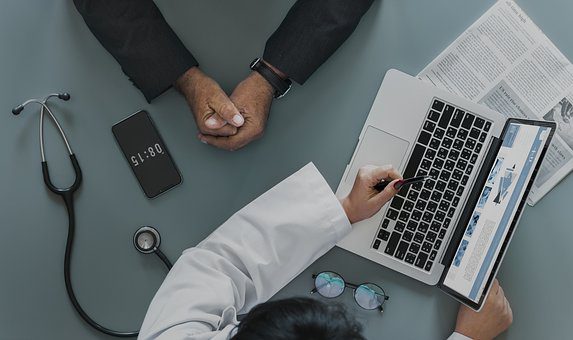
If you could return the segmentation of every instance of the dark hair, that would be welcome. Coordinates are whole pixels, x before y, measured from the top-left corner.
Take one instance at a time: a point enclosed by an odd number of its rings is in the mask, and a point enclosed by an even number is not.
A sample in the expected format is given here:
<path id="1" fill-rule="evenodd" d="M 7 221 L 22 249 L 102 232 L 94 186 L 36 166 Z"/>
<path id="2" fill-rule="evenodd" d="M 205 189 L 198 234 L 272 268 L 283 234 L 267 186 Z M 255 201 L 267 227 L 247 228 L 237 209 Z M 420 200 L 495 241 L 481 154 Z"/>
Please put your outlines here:
<path id="1" fill-rule="evenodd" d="M 343 306 L 336 304 L 327 304 L 320 301 L 308 298 L 291 298 L 267 302 L 254 307 L 244 318 L 239 325 L 237 333 L 233 336 L 232 340 L 338 340 L 366 340 L 361 334 L 362 327 L 355 319 L 347 314 Z"/>

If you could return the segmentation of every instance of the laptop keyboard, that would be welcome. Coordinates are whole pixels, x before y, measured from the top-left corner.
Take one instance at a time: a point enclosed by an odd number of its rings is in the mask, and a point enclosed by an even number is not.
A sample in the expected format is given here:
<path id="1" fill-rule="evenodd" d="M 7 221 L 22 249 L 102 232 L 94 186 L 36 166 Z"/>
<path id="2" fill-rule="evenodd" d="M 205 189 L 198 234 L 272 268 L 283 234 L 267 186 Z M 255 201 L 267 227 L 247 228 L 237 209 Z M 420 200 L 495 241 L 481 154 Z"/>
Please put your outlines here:
<path id="1" fill-rule="evenodd" d="M 425 271 L 430 271 L 436 258 L 468 182 L 474 171 L 474 167 L 491 127 L 491 122 L 440 100 L 435 99 L 427 115 L 403 175 L 404 178 L 426 175 L 430 175 L 431 179 L 404 188 L 393 198 L 372 244 L 372 248 Z"/>

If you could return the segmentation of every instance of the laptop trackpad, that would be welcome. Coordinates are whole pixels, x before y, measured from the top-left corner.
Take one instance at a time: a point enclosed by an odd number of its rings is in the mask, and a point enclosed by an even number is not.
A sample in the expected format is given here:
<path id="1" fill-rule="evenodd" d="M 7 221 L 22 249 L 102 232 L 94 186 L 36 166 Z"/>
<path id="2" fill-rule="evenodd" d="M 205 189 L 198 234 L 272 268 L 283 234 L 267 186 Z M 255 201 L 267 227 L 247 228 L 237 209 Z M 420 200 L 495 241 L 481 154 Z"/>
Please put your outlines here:
<path id="1" fill-rule="evenodd" d="M 378 166 L 385 165 L 391 165 L 396 169 L 401 170 L 409 144 L 407 141 L 371 126 L 368 126 L 363 138 L 358 146 L 358 150 L 353 160 L 344 182 L 344 188 L 339 194 L 346 195 L 349 191 L 359 170 L 362 166 L 369 165 L 374 165 Z"/>

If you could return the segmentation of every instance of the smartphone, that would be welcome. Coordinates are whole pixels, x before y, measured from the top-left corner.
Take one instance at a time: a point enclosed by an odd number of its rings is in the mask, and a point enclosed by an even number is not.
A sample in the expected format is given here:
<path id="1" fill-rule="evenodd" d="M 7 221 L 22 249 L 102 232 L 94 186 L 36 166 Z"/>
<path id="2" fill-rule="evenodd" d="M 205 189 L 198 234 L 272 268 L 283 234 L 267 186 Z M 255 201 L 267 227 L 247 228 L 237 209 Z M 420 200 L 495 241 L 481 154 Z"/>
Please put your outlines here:
<path id="1" fill-rule="evenodd" d="M 113 125 L 112 132 L 130 166 L 142 189 L 148 198 L 154 198 L 176 186 L 182 182 L 182 178 L 178 170 L 150 116 L 146 111 L 141 110 L 131 115 L 119 122 Z"/>

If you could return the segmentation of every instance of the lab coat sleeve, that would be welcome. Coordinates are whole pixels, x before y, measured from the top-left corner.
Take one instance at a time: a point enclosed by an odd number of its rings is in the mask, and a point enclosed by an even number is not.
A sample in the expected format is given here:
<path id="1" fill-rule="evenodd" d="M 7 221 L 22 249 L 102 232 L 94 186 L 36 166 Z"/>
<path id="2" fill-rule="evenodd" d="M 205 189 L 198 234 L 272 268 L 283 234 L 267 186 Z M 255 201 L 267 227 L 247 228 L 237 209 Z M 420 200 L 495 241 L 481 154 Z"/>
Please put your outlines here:
<path id="1" fill-rule="evenodd" d="M 235 214 L 196 247 L 185 250 L 168 275 L 152 301 L 142 326 L 140 339 L 211 339 L 224 327 L 228 332 L 229 324 L 221 319 L 228 319 L 228 312 L 246 313 L 254 306 L 269 299 L 309 265 L 329 250 L 350 231 L 350 224 L 338 200 L 313 164 L 309 164 L 262 195 Z"/>

